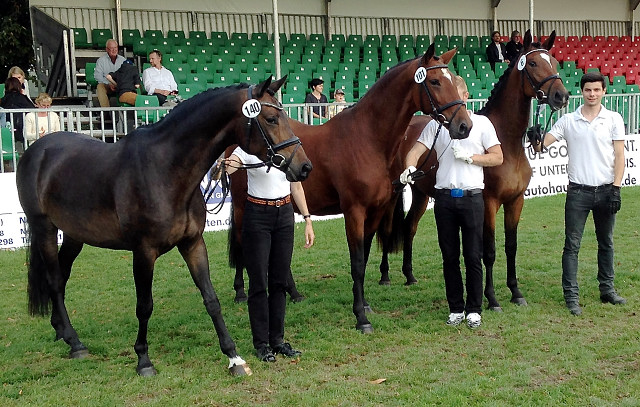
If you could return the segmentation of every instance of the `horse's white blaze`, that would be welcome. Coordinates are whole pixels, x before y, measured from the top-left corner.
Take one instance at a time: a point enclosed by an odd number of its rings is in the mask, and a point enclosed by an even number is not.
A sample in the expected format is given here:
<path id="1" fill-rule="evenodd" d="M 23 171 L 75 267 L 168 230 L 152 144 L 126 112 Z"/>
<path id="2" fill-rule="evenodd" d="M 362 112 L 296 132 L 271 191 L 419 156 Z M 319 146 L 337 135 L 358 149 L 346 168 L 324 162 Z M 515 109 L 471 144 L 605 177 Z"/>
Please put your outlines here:
<path id="1" fill-rule="evenodd" d="M 451 74 L 448 68 L 441 68 L 443 75 L 449 79 L 452 84 L 453 84 L 453 79 Z"/>
<path id="2" fill-rule="evenodd" d="M 548 63 L 551 68 L 552 66 L 549 55 L 545 53 L 541 53 L 540 56 L 543 59 Z"/>

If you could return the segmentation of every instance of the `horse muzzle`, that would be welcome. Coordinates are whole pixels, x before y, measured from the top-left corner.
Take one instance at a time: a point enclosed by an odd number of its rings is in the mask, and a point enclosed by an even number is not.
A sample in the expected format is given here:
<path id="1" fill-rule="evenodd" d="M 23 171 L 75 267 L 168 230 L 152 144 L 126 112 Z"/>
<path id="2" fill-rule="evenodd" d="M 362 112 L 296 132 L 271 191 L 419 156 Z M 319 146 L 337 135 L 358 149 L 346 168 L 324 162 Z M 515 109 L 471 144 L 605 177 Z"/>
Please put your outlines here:
<path id="1" fill-rule="evenodd" d="M 449 136 L 450 134 L 451 139 L 464 139 L 468 137 L 471 129 L 473 125 L 467 113 L 463 115 L 457 115 L 448 126 Z"/>

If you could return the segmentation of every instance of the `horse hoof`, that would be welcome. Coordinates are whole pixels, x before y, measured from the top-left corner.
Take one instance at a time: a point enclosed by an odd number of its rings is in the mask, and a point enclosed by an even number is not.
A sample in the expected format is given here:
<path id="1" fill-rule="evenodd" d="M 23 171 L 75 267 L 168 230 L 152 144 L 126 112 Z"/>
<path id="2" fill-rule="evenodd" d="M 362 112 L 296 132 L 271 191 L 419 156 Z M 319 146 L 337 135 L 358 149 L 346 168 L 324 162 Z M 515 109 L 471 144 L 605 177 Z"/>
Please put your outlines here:
<path id="1" fill-rule="evenodd" d="M 372 334 L 373 332 L 373 328 L 371 324 L 366 324 L 362 325 L 356 325 L 356 329 L 358 329 L 361 333 L 366 334 Z"/>
<path id="2" fill-rule="evenodd" d="M 156 369 L 152 366 L 148 366 L 150 367 L 138 368 L 137 371 L 138 375 L 144 377 L 148 377 L 155 376 L 157 373 Z"/>
<path id="3" fill-rule="evenodd" d="M 252 375 L 252 372 L 248 364 L 244 364 L 242 365 L 235 365 L 229 368 L 229 373 L 233 376 L 243 376 L 248 375 L 246 376 Z"/>
<path id="4" fill-rule="evenodd" d="M 419 282 L 415 279 L 411 279 L 413 280 L 407 280 L 404 285 L 407 286 L 409 286 L 417 284 Z"/>
<path id="5" fill-rule="evenodd" d="M 495 312 L 503 312 L 503 309 L 498 305 L 496 306 L 489 306 L 488 309 Z"/>
<path id="6" fill-rule="evenodd" d="M 379 285 L 383 285 L 388 286 L 390 285 L 390 281 L 388 280 L 382 280 L 382 278 L 379 282 Z"/>
<path id="7" fill-rule="evenodd" d="M 374 312 L 370 305 L 368 305 L 364 306 L 365 315 L 366 314 L 373 314 Z"/>
<path id="8" fill-rule="evenodd" d="M 89 356 L 89 352 L 88 349 L 79 349 L 81 350 L 71 351 L 70 350 L 69 357 L 72 359 L 83 359 Z"/>
<path id="9" fill-rule="evenodd" d="M 307 298 L 302 295 L 298 295 L 300 296 L 291 297 L 290 300 L 293 303 L 298 303 L 303 301 Z"/>
<path id="10" fill-rule="evenodd" d="M 522 297 L 518 298 L 512 298 L 511 301 L 513 303 L 520 306 L 528 306 L 528 304 L 526 300 Z"/>
<path id="11" fill-rule="evenodd" d="M 248 299 L 246 295 L 244 294 L 237 294 L 235 298 L 234 297 L 234 302 L 237 303 L 242 303 L 247 302 Z"/>

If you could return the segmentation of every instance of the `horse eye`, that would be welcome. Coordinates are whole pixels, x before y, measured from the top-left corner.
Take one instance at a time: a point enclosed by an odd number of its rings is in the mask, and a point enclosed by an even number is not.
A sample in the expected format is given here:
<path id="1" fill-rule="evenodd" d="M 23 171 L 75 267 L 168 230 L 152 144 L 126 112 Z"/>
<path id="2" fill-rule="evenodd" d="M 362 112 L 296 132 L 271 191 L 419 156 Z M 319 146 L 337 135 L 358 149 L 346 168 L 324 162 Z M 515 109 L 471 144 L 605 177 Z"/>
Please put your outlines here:
<path id="1" fill-rule="evenodd" d="M 431 79 L 430 82 L 431 85 L 434 86 L 438 86 L 440 85 L 440 81 L 437 79 Z"/>
<path id="2" fill-rule="evenodd" d="M 266 119 L 267 123 L 274 125 L 278 123 L 278 119 L 277 116 L 273 116 L 271 117 L 267 117 Z"/>

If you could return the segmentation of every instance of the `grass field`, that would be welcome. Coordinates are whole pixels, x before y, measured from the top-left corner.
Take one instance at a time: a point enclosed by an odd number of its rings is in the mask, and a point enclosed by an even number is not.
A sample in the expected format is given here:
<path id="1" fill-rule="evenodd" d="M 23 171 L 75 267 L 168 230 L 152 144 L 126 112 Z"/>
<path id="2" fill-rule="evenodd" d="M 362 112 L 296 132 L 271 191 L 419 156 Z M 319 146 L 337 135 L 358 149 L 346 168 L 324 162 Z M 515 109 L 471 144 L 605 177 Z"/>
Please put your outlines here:
<path id="1" fill-rule="evenodd" d="M 355 330 L 348 256 L 342 220 L 315 222 L 316 244 L 311 250 L 302 249 L 302 229 L 297 230 L 293 267 L 300 291 L 308 298 L 302 303 L 288 304 L 286 339 L 304 352 L 299 361 L 279 359 L 275 364 L 260 363 L 253 354 L 246 304 L 233 303 L 233 272 L 226 264 L 226 232 L 206 233 L 213 280 L 222 304 L 225 320 L 240 352 L 254 370 L 251 377 L 234 378 L 226 372 L 227 359 L 220 351 L 213 327 L 185 265 L 175 249 L 157 261 L 154 289 L 155 308 L 149 331 L 150 355 L 159 373 L 155 378 L 140 378 L 135 373 L 136 357 L 133 349 L 137 328 L 131 254 L 86 247 L 76 262 L 67 290 L 67 304 L 73 324 L 92 356 L 84 360 L 68 360 L 68 347 L 63 341 L 53 342 L 54 332 L 47 320 L 27 315 L 25 250 L 0 252 L 0 406 L 368 406 L 484 405 L 489 406 L 633 406 L 640 405 L 640 301 L 638 264 L 640 187 L 622 190 L 622 208 L 616 224 L 616 287 L 629 302 L 624 307 L 600 304 L 597 283 L 596 245 L 592 219 L 588 220 L 580 256 L 581 317 L 574 317 L 565 309 L 560 285 L 564 195 L 526 200 L 520 226 L 518 260 L 519 284 L 530 306 L 519 307 L 509 303 L 510 294 L 505 284 L 505 262 L 500 224 L 495 278 L 498 297 L 504 313 L 483 312 L 483 326 L 476 330 L 444 326 L 448 313 L 432 211 L 423 218 L 415 245 L 414 270 L 420 284 L 405 288 L 400 255 L 391 256 L 392 286 L 378 286 L 379 251 L 373 251 L 365 283 L 366 297 L 376 313 L 369 316 L 376 332 L 365 336 Z"/>

